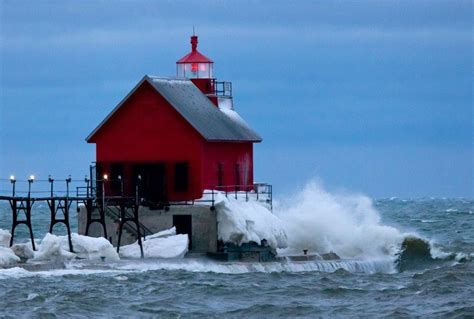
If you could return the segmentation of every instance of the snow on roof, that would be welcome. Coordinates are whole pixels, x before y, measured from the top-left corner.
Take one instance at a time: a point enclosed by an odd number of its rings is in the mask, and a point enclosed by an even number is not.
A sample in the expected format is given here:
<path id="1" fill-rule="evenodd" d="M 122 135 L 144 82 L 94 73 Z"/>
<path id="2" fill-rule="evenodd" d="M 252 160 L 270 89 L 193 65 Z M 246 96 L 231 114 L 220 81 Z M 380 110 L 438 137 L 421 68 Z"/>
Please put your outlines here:
<path id="1" fill-rule="evenodd" d="M 217 108 L 189 79 L 183 78 L 167 78 L 151 76 L 146 75 L 138 84 L 119 104 L 86 139 L 88 142 L 95 134 L 134 92 L 139 87 L 146 81 L 162 95 L 176 111 L 208 141 L 250 142 L 262 142 L 261 137 L 254 131 L 239 116 L 230 116 Z"/>

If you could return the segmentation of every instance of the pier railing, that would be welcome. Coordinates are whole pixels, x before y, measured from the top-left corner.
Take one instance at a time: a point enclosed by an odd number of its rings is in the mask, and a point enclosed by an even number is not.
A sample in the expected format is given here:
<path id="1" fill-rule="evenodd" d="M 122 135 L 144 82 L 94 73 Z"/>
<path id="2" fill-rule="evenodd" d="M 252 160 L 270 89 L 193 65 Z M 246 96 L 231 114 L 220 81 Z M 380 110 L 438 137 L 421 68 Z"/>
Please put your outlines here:
<path id="1" fill-rule="evenodd" d="M 23 224 L 28 227 L 33 248 L 35 250 L 32 222 L 32 207 L 37 202 L 46 202 L 50 211 L 51 221 L 49 230 L 50 234 L 56 224 L 61 223 L 66 226 L 70 249 L 72 253 L 73 249 L 69 219 L 71 206 L 75 204 L 78 211 L 81 204 L 87 212 L 85 235 L 88 235 L 90 225 L 94 223 L 101 224 L 104 237 L 108 239 L 105 219 L 106 215 L 119 223 L 117 252 L 120 248 L 120 241 L 124 228 L 136 236 L 142 249 L 141 238 L 153 233 L 146 226 L 140 223 L 138 215 L 140 206 L 153 205 L 154 208 L 161 208 L 167 210 L 173 205 L 196 205 L 203 204 L 208 205 L 213 209 L 220 196 L 235 200 L 254 201 L 265 203 L 272 210 L 272 184 L 258 183 L 251 185 L 230 185 L 213 187 L 203 192 L 202 198 L 190 201 L 178 201 L 172 202 L 166 201 L 150 204 L 140 195 L 140 184 L 139 179 L 135 186 L 135 194 L 124 195 L 123 179 L 112 180 L 106 179 L 93 181 L 87 177 L 82 180 L 75 180 L 69 176 L 63 180 L 55 180 L 50 176 L 46 179 L 41 180 L 31 176 L 25 181 L 17 180 L 12 176 L 8 179 L 0 179 L 0 201 L 8 202 L 12 213 L 11 246 L 14 240 L 16 226 Z M 109 194 L 105 184 L 117 183 L 119 192 Z M 38 184 L 42 185 L 38 191 Z"/>
<path id="2" fill-rule="evenodd" d="M 218 186 L 214 188 L 209 190 L 205 190 L 201 199 L 194 201 L 200 203 L 205 203 L 207 202 L 214 206 L 218 195 L 221 194 L 230 199 L 245 201 L 256 201 L 267 204 L 271 211 L 273 207 L 272 192 L 272 185 L 265 183 L 256 183 L 252 185 L 234 185 Z"/>

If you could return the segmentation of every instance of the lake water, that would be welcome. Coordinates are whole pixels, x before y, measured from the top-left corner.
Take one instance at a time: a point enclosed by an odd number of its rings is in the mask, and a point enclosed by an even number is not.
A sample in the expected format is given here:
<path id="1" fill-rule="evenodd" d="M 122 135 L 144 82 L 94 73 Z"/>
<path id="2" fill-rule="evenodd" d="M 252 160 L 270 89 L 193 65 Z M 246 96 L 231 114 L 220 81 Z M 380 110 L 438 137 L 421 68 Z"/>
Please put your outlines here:
<path id="1" fill-rule="evenodd" d="M 0 315 L 7 317 L 236 317 L 378 317 L 474 317 L 474 201 L 465 199 L 425 199 L 409 200 L 393 198 L 369 201 L 370 209 L 376 212 L 380 224 L 404 233 L 416 234 L 416 239 L 405 241 L 393 258 L 380 258 L 362 249 L 360 255 L 334 262 L 234 263 L 220 263 L 196 259 L 173 260 L 122 260 L 116 263 L 71 262 L 65 269 L 31 272 L 17 268 L 0 270 Z M 34 212 L 35 238 L 42 238 L 49 226 L 49 216 L 45 207 L 37 206 Z M 0 209 L 0 228 L 9 229 L 11 217 L 7 208 L 3 205 Z M 329 243 L 336 251 L 346 252 L 359 246 L 334 241 Z M 366 237 L 346 237 L 347 228 L 333 230 L 345 240 L 355 242 Z M 18 232 L 18 241 L 25 240 L 25 230 Z M 357 245 L 376 245 L 369 238 Z M 280 216 L 286 214 L 283 205 L 278 212 Z M 332 240 L 329 234 L 324 237 Z"/>

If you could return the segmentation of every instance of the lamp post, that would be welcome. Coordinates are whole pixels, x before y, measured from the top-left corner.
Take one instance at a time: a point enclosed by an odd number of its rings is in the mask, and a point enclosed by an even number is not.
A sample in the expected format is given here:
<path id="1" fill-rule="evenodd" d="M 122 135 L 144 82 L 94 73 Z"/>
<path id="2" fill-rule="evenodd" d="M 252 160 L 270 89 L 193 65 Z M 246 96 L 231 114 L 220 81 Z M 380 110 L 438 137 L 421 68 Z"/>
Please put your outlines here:
<path id="1" fill-rule="evenodd" d="M 139 175 L 137 176 L 136 187 L 136 205 L 138 206 L 140 202 L 139 201 L 139 189 L 140 183 L 142 178 L 141 175 Z"/>
<path id="2" fill-rule="evenodd" d="M 106 174 L 103 175 L 102 186 L 102 202 L 103 208 L 105 211 L 105 183 L 108 179 L 108 175 Z"/>
<path id="3" fill-rule="evenodd" d="M 71 175 L 68 175 L 67 179 L 66 177 L 66 181 L 67 191 L 66 196 L 69 197 L 69 185 L 72 180 Z"/>
<path id="4" fill-rule="evenodd" d="M 16 180 L 14 175 L 11 175 L 10 177 L 10 181 L 12 185 L 12 196 L 15 197 L 15 190 Z"/>
<path id="5" fill-rule="evenodd" d="M 28 180 L 28 197 L 32 196 L 31 195 L 31 185 L 34 181 L 35 177 L 34 175 L 30 175 L 29 179 Z"/>
<path id="6" fill-rule="evenodd" d="M 51 175 L 48 175 L 48 181 L 50 184 L 50 194 L 52 198 L 53 196 L 54 191 L 53 190 L 54 188 L 53 183 L 54 185 L 54 180 Z"/>
<path id="7" fill-rule="evenodd" d="M 123 184 L 122 177 L 121 175 L 117 175 L 119 176 L 117 177 L 120 183 L 120 194 L 123 198 Z"/>

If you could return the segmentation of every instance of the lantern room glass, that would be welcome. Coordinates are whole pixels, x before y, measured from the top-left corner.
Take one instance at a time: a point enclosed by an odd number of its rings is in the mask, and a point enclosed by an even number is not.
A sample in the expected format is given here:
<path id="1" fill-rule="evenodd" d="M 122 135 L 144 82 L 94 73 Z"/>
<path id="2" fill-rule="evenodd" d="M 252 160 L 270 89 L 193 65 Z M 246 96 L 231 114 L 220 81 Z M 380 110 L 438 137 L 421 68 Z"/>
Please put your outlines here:
<path id="1" fill-rule="evenodd" d="M 213 63 L 177 63 L 177 77 L 194 78 L 212 78 L 213 74 Z"/>

